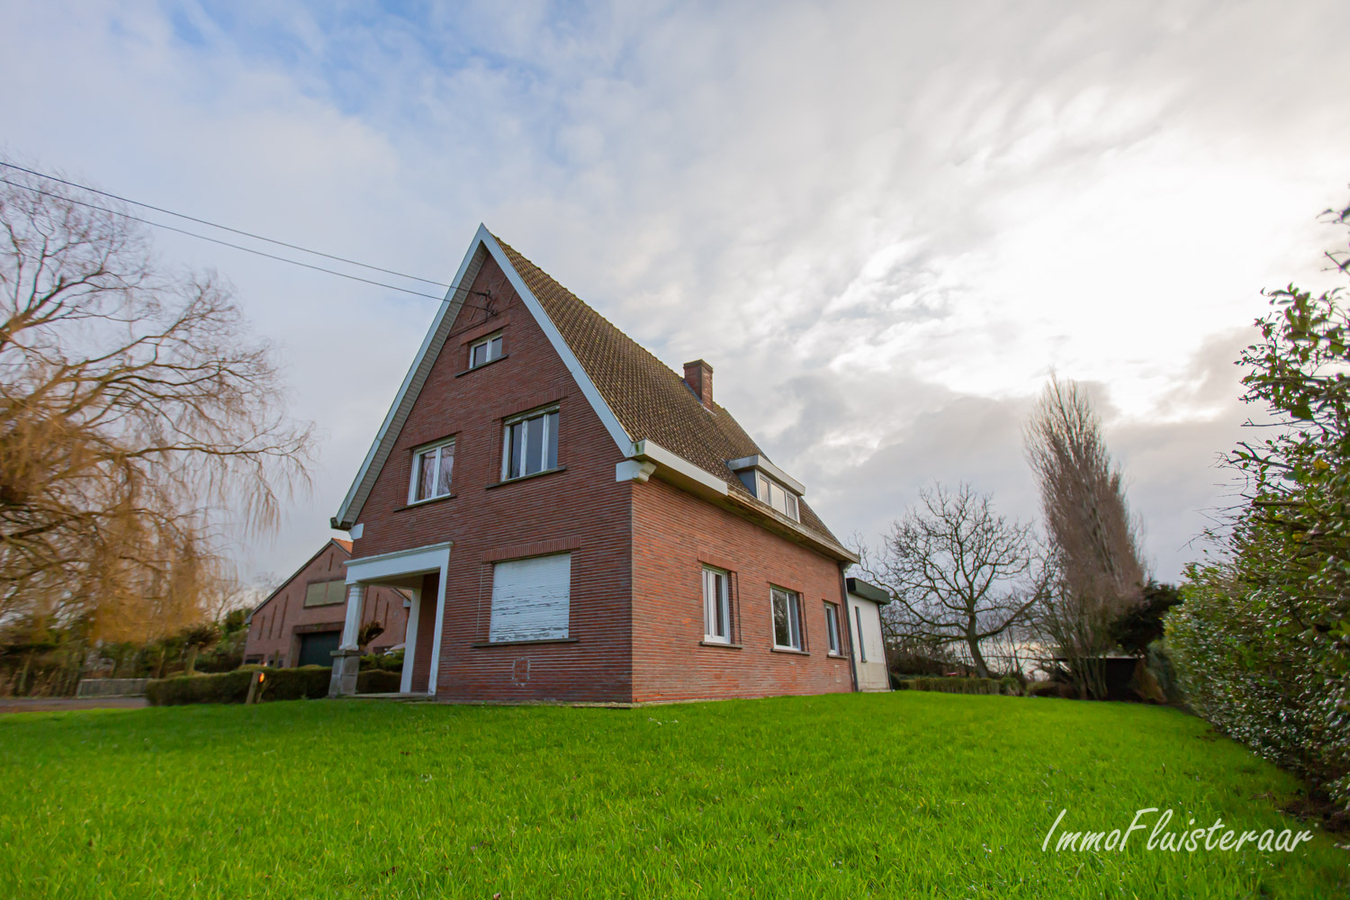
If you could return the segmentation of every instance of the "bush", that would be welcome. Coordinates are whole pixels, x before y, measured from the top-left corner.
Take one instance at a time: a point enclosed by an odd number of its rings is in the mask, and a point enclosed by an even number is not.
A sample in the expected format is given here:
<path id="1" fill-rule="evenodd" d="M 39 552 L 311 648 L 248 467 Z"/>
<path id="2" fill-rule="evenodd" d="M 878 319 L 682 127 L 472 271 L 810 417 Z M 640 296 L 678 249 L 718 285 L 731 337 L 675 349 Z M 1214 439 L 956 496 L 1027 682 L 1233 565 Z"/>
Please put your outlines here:
<path id="1" fill-rule="evenodd" d="M 1067 699 L 1077 699 L 1078 693 L 1072 685 L 1064 681 L 1049 680 L 1032 682 L 1027 689 L 1027 695 L 1033 697 L 1045 697 Z"/>
<path id="2" fill-rule="evenodd" d="M 398 672 L 379 670 L 358 672 L 356 694 L 398 693 L 401 689 L 402 675 Z"/>
<path id="3" fill-rule="evenodd" d="M 404 659 L 404 650 L 399 650 L 392 653 L 380 654 L 365 654 L 360 659 L 360 671 L 387 671 L 401 673 Z"/>
<path id="4" fill-rule="evenodd" d="M 897 686 L 902 689 L 967 694 L 997 694 L 1006 693 L 1003 682 L 997 679 L 949 677 L 920 677 L 922 678 L 900 679 Z"/>
<path id="5" fill-rule="evenodd" d="M 323 698 L 327 696 L 331 675 L 331 669 L 319 666 L 285 669 L 250 666 L 229 673 L 175 677 L 149 681 L 145 694 L 151 706 L 162 706 L 201 703 L 245 703 L 253 672 L 261 670 L 266 673 L 260 701 L 271 701 Z"/>

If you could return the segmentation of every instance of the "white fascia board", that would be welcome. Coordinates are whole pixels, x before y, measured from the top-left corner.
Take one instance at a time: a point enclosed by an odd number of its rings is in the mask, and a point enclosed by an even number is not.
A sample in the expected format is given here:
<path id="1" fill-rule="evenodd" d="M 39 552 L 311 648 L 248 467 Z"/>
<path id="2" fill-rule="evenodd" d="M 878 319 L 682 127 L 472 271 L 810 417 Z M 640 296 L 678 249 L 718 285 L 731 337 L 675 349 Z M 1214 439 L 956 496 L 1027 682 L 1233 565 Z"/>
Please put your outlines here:
<path id="1" fill-rule="evenodd" d="M 674 453 L 649 440 L 644 439 L 634 444 L 632 458 L 648 460 L 706 488 L 722 496 L 728 495 L 728 487 L 725 481 L 709 473 Z"/>
<path id="2" fill-rule="evenodd" d="M 385 578 L 443 571 L 448 564 L 449 555 L 453 542 L 442 542 L 373 556 L 350 560 L 345 563 L 347 567 L 346 584 L 369 582 Z"/>
<path id="3" fill-rule="evenodd" d="M 633 441 L 601 395 L 570 347 L 565 341 L 538 299 L 527 286 L 497 241 L 485 226 L 480 226 L 474 245 L 481 241 L 497 262 L 578 385 L 583 395 L 591 405 L 625 458 L 633 455 Z"/>
<path id="4" fill-rule="evenodd" d="M 759 468 L 802 497 L 805 493 L 805 486 L 787 474 L 764 457 L 759 455 L 755 455 L 729 461 L 728 465 L 734 472 L 749 468 Z"/>
<path id="5" fill-rule="evenodd" d="M 480 224 L 477 235 L 471 243 L 444 299 L 426 334 L 371 446 L 331 525 L 338 530 L 349 530 L 366 499 L 363 495 L 357 503 L 358 494 L 368 493 L 371 486 L 364 483 L 376 463 L 385 442 L 396 437 L 391 432 L 399 417 L 399 411 L 418 379 L 418 374 L 432 349 L 435 338 L 447 318 L 457 316 L 463 300 L 460 289 L 467 289 L 466 277 L 481 243 L 481 235 L 487 230 Z M 434 352 L 439 352 L 439 345 Z"/>

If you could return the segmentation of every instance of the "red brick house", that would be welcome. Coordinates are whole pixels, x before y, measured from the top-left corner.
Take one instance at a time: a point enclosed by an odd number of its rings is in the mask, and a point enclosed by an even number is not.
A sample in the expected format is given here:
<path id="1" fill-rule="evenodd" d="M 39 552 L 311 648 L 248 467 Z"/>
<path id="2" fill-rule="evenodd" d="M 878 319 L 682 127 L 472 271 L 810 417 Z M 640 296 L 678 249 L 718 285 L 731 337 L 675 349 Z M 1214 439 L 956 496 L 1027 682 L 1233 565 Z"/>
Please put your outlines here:
<path id="1" fill-rule="evenodd" d="M 403 689 L 445 700 L 642 702 L 855 690 L 843 571 L 854 559 L 804 500 L 805 487 L 775 466 L 713 396 L 712 367 L 697 359 L 680 376 L 481 225 L 367 456 L 332 525 L 351 534 L 355 548 L 347 567 L 348 604 L 342 646 L 335 659 L 332 694 L 351 694 L 355 680 L 354 638 L 372 587 L 398 587 L 411 595 Z"/>
<path id="2" fill-rule="evenodd" d="M 344 621 L 346 563 L 351 558 L 352 546 L 349 541 L 330 539 L 323 547 L 252 611 L 246 622 L 248 628 L 244 653 L 244 663 L 288 666 L 332 664 L 332 652 L 338 649 Z M 403 642 L 406 628 L 408 599 L 402 592 L 388 588 L 374 588 L 367 595 L 360 624 L 379 621 L 385 631 L 371 642 L 370 652 L 382 652 Z"/>

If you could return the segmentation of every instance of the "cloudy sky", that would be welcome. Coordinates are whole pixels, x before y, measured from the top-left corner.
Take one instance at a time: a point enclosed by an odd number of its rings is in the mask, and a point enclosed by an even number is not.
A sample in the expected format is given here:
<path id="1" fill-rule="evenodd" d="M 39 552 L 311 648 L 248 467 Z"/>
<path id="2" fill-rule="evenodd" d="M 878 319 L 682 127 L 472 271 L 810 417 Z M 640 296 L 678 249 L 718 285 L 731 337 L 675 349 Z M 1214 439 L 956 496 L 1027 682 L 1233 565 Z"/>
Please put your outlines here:
<path id="1" fill-rule="evenodd" d="M 1050 371 L 1091 384 L 1126 476 L 1156 575 L 1172 579 L 1200 550 L 1190 543 L 1232 492 L 1215 462 L 1246 418 L 1233 361 L 1265 306 L 1260 288 L 1325 280 L 1318 253 L 1342 237 L 1316 222 L 1320 210 L 1350 200 L 1350 119 L 1342 63 L 1350 6 L 1342 2 L 1016 2 L 485 4 L 116 3 L 0 0 L 0 150 L 135 199 L 433 279 L 449 279 L 481 220 L 672 366 L 700 356 L 715 365 L 717 393 L 841 535 L 877 536 L 927 482 L 969 480 L 1014 516 L 1036 515 L 1036 492 L 1021 453 L 1021 422 Z M 286 367 L 295 415 L 317 422 L 324 439 L 312 494 L 296 500 L 280 535 L 247 538 L 238 552 L 244 574 L 291 572 L 319 543 L 430 321 L 437 302 L 370 287 L 163 234 L 160 252 L 170 262 L 214 267 L 230 279 L 257 330 L 274 340 Z"/>

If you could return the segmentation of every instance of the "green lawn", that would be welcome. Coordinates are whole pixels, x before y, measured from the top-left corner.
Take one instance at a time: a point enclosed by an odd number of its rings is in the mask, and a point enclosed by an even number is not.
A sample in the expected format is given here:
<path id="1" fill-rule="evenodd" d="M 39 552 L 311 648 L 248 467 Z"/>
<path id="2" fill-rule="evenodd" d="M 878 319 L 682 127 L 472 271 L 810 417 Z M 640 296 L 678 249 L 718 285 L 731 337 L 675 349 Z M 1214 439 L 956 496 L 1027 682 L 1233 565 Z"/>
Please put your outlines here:
<path id="1" fill-rule="evenodd" d="M 351 700 L 0 716 L 0 897 L 534 897 L 1102 897 L 1345 897 L 1350 895 L 1350 854 L 1321 832 L 1291 853 L 1147 851 L 1145 830 L 1122 852 L 1041 852 L 1042 840 L 1061 809 L 1068 809 L 1060 829 L 1124 830 L 1140 807 L 1162 807 L 1207 828 L 1218 817 L 1242 831 L 1305 827 L 1275 810 L 1296 783 L 1196 720 L 1171 710 L 1132 705 L 904 692 L 681 705 L 627 710 L 475 707 Z"/>

